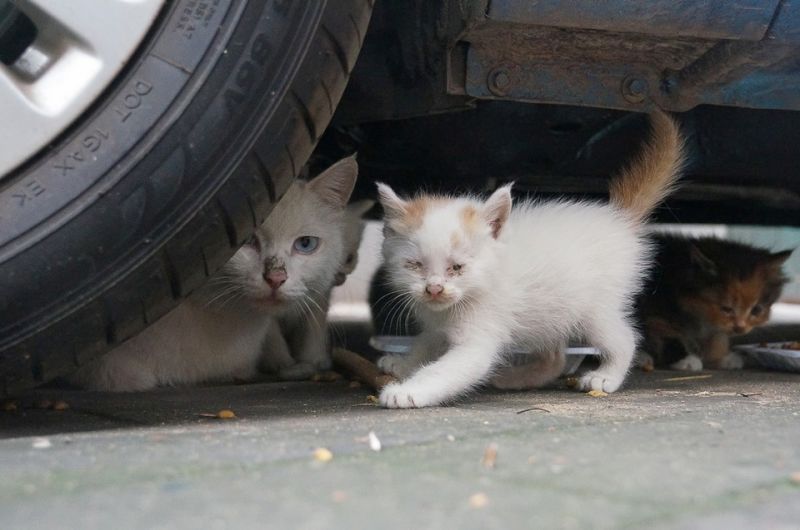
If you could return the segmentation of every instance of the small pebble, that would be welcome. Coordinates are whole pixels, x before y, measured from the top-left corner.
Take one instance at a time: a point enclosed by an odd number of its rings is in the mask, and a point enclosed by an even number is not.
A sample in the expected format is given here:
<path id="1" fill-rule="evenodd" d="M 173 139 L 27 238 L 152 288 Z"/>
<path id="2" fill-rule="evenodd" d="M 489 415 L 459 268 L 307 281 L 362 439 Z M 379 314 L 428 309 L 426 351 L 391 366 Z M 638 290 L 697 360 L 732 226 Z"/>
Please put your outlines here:
<path id="1" fill-rule="evenodd" d="M 52 447 L 52 444 L 48 438 L 35 438 L 32 442 L 32 447 L 35 449 L 46 449 Z"/>
<path id="2" fill-rule="evenodd" d="M 370 449 L 376 452 L 381 451 L 382 445 L 379 439 L 376 434 L 372 430 L 368 434 L 368 441 Z"/>
<path id="3" fill-rule="evenodd" d="M 609 394 L 601 390 L 591 390 L 587 392 L 587 396 L 588 395 L 592 397 L 605 397 Z"/>
<path id="4" fill-rule="evenodd" d="M 333 455 L 331 451 L 326 448 L 321 448 L 314 449 L 313 456 L 314 460 L 321 462 L 327 462 L 333 459 Z"/>
<path id="5" fill-rule="evenodd" d="M 447 440 L 451 442 L 454 442 L 456 439 L 454 435 L 450 434 L 449 433 L 446 437 Z"/>
<path id="6" fill-rule="evenodd" d="M 476 493 L 469 497 L 469 505 L 473 508 L 479 509 L 484 507 L 488 505 L 489 499 L 484 493 L 480 492 Z"/>

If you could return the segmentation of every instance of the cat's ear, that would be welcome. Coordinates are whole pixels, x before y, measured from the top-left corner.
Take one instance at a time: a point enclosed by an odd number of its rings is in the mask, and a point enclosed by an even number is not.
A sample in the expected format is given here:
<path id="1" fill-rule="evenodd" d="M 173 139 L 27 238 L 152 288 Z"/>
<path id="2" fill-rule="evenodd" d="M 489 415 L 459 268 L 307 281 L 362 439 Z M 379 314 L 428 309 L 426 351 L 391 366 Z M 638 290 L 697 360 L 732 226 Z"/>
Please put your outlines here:
<path id="1" fill-rule="evenodd" d="M 355 217 L 360 218 L 365 214 L 371 210 L 375 203 L 375 201 L 371 199 L 362 199 L 364 200 L 357 201 L 350 204 L 347 207 L 348 212 Z"/>
<path id="2" fill-rule="evenodd" d="M 781 267 L 789 258 L 792 254 L 794 250 L 784 250 L 770 255 L 769 260 L 770 265 L 777 268 Z"/>
<path id="3" fill-rule="evenodd" d="M 379 182 L 377 185 L 379 201 L 383 208 L 385 217 L 392 218 L 402 217 L 407 211 L 408 202 L 399 197 L 390 186 Z"/>
<path id="4" fill-rule="evenodd" d="M 717 276 L 718 272 L 717 267 L 712 260 L 707 257 L 696 245 L 692 244 L 690 247 L 690 258 L 692 263 L 698 267 L 701 271 L 710 276 L 713 277 Z"/>
<path id="5" fill-rule="evenodd" d="M 347 204 L 352 193 L 358 174 L 358 165 L 353 155 L 337 162 L 308 183 L 308 187 L 324 201 L 332 206 L 339 208 L 344 208 Z"/>
<path id="6" fill-rule="evenodd" d="M 491 227 L 492 235 L 495 239 L 498 237 L 510 214 L 512 206 L 512 202 L 511 189 L 513 184 L 508 184 L 499 188 L 488 198 L 483 207 L 483 216 Z"/>

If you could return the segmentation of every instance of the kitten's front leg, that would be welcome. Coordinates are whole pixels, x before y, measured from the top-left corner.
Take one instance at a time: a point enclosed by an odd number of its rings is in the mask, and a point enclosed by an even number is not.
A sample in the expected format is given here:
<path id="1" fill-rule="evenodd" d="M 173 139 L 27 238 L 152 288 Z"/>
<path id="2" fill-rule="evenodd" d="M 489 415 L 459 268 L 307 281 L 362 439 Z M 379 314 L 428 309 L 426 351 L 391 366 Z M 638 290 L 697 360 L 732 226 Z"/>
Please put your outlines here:
<path id="1" fill-rule="evenodd" d="M 696 340 L 688 337 L 683 337 L 681 342 L 687 354 L 686 356 L 678 361 L 671 364 L 670 368 L 674 370 L 683 371 L 692 371 L 694 372 L 703 370 L 703 361 L 700 354 L 701 346 Z"/>
<path id="2" fill-rule="evenodd" d="M 467 333 L 440 358 L 434 362 L 421 367 L 408 379 L 400 383 L 395 383 L 385 386 L 379 397 L 381 405 L 388 408 L 416 408 L 440 405 L 467 392 L 487 378 L 495 365 L 502 347 L 502 342 L 492 337 L 474 331 Z"/>
<path id="3" fill-rule="evenodd" d="M 704 359 L 711 368 L 719 369 L 734 370 L 743 369 L 745 362 L 744 357 L 738 353 L 730 350 L 730 339 L 728 335 L 724 333 L 718 333 L 711 337 L 704 356 Z"/>
<path id="4" fill-rule="evenodd" d="M 260 370 L 267 373 L 279 373 L 295 364 L 295 360 L 291 356 L 290 349 L 287 343 L 281 328 L 276 320 L 275 325 L 271 326 L 262 346 L 262 353 L 259 365 Z"/>
<path id="5" fill-rule="evenodd" d="M 413 340 L 410 354 L 387 354 L 378 359 L 377 364 L 380 369 L 384 372 L 400 379 L 404 379 L 410 375 L 420 366 L 437 358 L 443 354 L 447 347 L 447 342 L 442 333 L 431 331 L 424 331 Z"/>
<path id="6" fill-rule="evenodd" d="M 317 300 L 317 304 L 306 318 L 306 322 L 296 324 L 292 330 L 291 343 L 292 356 L 297 363 L 280 371 L 279 378 L 287 380 L 307 380 L 320 370 L 329 370 L 332 365 L 330 353 L 328 328 L 327 323 L 327 303 L 323 300 Z"/>

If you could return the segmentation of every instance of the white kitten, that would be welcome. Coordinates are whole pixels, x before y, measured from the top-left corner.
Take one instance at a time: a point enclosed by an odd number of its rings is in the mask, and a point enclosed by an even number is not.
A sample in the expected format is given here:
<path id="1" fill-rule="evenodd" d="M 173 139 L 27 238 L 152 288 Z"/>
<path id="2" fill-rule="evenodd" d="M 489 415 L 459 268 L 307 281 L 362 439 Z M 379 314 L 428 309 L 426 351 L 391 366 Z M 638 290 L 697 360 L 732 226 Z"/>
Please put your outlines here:
<path id="1" fill-rule="evenodd" d="M 136 336 L 80 370 L 73 378 L 73 382 L 95 390 L 124 391 L 148 390 L 157 386 L 250 378 L 256 375 L 262 353 L 262 366 L 289 378 L 307 377 L 316 370 L 329 368 L 330 360 L 325 310 L 338 270 L 345 267 L 346 250 L 344 244 L 346 217 L 345 208 L 357 176 L 357 164 L 352 156 L 337 163 L 310 182 L 295 181 L 248 244 L 242 247 L 209 283 L 174 310 Z M 291 328 L 286 341 L 278 323 L 278 318 Z"/>
<path id="2" fill-rule="evenodd" d="M 379 196 L 385 212 L 384 258 L 393 287 L 404 291 L 424 328 L 413 344 L 411 356 L 385 356 L 379 360 L 379 367 L 405 380 L 384 387 L 379 400 L 383 406 L 395 408 L 434 406 L 455 398 L 488 379 L 503 361 L 502 352 L 513 344 L 517 350 L 563 354 L 563 348 L 570 337 L 582 337 L 603 351 L 601 367 L 582 376 L 578 387 L 613 392 L 621 386 L 629 368 L 637 341 L 630 317 L 631 298 L 640 287 L 650 256 L 642 222 L 672 188 L 683 162 L 682 140 L 675 124 L 665 114 L 652 115 L 653 136 L 639 157 L 611 183 L 610 204 L 580 201 L 523 202 L 512 209 L 511 185 L 500 188 L 488 199 L 421 196 L 411 200 L 400 199 L 387 185 L 379 184 Z"/>

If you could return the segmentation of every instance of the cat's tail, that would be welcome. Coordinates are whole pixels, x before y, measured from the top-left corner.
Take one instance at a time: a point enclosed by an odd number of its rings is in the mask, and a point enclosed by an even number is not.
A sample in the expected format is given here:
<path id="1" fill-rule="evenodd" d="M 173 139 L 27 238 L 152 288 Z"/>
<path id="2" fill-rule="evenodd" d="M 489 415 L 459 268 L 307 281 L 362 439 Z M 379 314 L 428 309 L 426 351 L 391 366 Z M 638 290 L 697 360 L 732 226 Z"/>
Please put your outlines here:
<path id="1" fill-rule="evenodd" d="M 656 111 L 650 115 L 651 127 L 651 136 L 635 159 L 624 168 L 610 184 L 610 202 L 628 214 L 637 222 L 644 222 L 659 203 L 663 201 L 674 188 L 685 163 L 684 140 L 677 125 L 673 119 L 661 111 Z"/>

